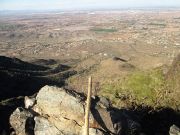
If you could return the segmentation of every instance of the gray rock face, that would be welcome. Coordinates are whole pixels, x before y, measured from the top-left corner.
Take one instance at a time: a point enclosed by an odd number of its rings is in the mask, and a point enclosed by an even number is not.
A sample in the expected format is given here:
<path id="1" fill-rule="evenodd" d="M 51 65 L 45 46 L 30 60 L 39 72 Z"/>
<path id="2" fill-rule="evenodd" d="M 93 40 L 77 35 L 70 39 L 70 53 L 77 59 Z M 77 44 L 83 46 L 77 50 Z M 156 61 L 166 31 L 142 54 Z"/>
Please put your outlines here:
<path id="1" fill-rule="evenodd" d="M 37 100 L 37 107 L 39 107 L 41 111 L 37 113 L 39 113 L 43 115 L 47 115 L 46 114 L 49 116 L 48 120 L 52 123 L 59 129 L 65 133 L 68 134 L 72 133 L 79 134 L 79 132 L 84 121 L 84 107 L 82 103 L 79 102 L 81 101 L 77 98 L 67 93 L 64 89 L 50 86 L 44 86 L 39 92 L 36 98 Z"/>
<path id="2" fill-rule="evenodd" d="M 34 118 L 36 125 L 35 123 L 35 127 L 34 129 L 35 135 L 63 135 L 61 131 L 60 131 L 52 124 L 46 119 L 42 117 L 36 117 Z"/>
<path id="3" fill-rule="evenodd" d="M 179 129 L 176 125 L 172 125 L 170 128 L 169 134 L 172 135 L 180 135 L 180 127 Z"/>
<path id="4" fill-rule="evenodd" d="M 34 121 L 33 114 L 26 110 L 22 108 L 17 108 L 10 117 L 10 123 L 12 127 L 13 127 L 16 133 L 16 135 L 34 135 Z"/>
<path id="5" fill-rule="evenodd" d="M 65 117 L 68 116 L 70 120 L 72 115 L 73 114 L 77 114 L 72 117 L 76 120 L 77 119 L 80 117 L 83 117 L 80 115 L 84 114 L 84 108 L 83 103 L 82 105 L 78 99 L 78 98 L 71 96 L 73 95 L 67 94 L 65 90 L 61 88 L 49 86 L 44 86 L 39 92 L 36 98 L 37 102 L 37 106 L 39 106 L 44 113 L 55 116 L 61 115 Z"/>

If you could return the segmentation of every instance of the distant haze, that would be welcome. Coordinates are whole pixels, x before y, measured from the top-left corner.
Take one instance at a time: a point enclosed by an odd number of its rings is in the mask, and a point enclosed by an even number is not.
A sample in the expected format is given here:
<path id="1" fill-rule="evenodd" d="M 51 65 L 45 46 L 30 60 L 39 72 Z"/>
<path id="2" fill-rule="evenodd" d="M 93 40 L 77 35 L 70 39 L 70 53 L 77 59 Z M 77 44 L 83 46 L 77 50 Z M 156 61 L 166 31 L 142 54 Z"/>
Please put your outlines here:
<path id="1" fill-rule="evenodd" d="M 62 10 L 75 10 L 96 9 L 112 9 L 129 8 L 133 8 L 160 7 L 180 7 L 180 0 L 0 0 L 0 10 L 51 10 L 55 9 Z"/>

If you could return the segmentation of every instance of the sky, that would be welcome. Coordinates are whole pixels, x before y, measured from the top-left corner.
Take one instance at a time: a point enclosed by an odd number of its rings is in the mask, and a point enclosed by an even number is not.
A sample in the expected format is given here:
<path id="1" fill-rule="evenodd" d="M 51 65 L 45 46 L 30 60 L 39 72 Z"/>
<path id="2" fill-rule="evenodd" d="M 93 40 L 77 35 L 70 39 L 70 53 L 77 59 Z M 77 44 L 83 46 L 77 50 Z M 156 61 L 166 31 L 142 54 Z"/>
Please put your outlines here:
<path id="1" fill-rule="evenodd" d="M 180 7 L 180 0 L 0 0 L 0 10 L 51 10 L 55 9 L 64 10 L 68 10 L 95 9 L 108 9 L 133 8 L 158 7 Z"/>

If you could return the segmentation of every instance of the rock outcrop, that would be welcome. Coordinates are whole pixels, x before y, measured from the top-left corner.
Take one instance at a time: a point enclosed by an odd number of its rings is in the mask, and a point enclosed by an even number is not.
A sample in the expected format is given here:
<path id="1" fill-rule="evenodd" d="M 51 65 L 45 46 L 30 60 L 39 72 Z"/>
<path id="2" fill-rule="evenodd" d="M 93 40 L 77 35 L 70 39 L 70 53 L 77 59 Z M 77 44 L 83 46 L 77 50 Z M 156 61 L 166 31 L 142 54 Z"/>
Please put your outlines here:
<path id="1" fill-rule="evenodd" d="M 13 128 L 14 128 L 17 135 L 34 135 L 34 117 L 32 113 L 25 109 L 19 107 L 19 108 L 16 109 L 10 117 L 10 123 Z"/>
<path id="2" fill-rule="evenodd" d="M 85 109 L 86 103 L 85 101 L 86 97 L 73 91 L 67 90 L 61 88 L 50 86 L 44 86 L 39 92 L 36 97 L 36 104 L 30 109 L 17 108 L 11 116 L 10 118 L 10 122 L 15 131 L 17 135 L 48 135 L 79 135 L 83 134 L 84 128 L 84 123 Z M 102 135 L 106 134 L 111 135 L 119 135 L 127 133 L 130 135 L 134 135 L 140 133 L 140 125 L 136 122 L 131 119 L 128 115 L 120 111 L 115 111 L 107 99 L 99 97 L 94 97 L 96 98 L 92 98 L 92 102 L 90 116 L 90 135 Z"/>
<path id="3" fill-rule="evenodd" d="M 180 135 L 180 130 L 176 125 L 172 125 L 170 128 L 169 134 L 172 135 Z"/>

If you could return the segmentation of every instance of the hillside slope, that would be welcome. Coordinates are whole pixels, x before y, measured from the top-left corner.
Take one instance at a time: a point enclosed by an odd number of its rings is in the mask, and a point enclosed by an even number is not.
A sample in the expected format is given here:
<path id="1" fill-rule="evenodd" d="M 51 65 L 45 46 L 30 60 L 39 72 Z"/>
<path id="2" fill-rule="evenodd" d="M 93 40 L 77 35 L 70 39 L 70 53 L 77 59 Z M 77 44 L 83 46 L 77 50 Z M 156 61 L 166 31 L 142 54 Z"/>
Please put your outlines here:
<path id="1" fill-rule="evenodd" d="M 28 62 L 26 62 L 16 58 L 11 58 L 3 56 L 0 56 L 0 135 L 3 129 L 4 130 L 9 131 L 9 124 L 8 120 L 10 115 L 15 108 L 19 106 L 24 106 L 24 96 L 31 96 L 35 94 L 42 87 L 46 85 L 53 85 L 60 86 L 64 85 L 64 83 L 65 79 L 72 75 L 76 74 L 76 72 L 70 69 L 70 67 L 66 65 L 63 65 L 58 62 L 53 62 L 52 64 L 52 60 L 36 60 L 35 64 Z"/>

